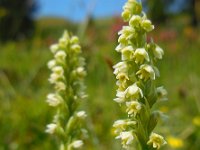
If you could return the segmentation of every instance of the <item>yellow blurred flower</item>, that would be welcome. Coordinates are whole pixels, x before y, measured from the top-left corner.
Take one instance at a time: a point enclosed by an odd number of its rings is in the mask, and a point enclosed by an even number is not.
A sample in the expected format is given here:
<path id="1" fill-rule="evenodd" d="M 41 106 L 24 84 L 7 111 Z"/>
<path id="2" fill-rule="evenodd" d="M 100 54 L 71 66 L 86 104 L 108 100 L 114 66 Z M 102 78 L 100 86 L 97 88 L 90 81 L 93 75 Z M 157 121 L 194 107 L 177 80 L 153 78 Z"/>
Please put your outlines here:
<path id="1" fill-rule="evenodd" d="M 169 109 L 167 106 L 163 106 L 159 108 L 161 112 L 166 113 L 170 110 Z"/>
<path id="2" fill-rule="evenodd" d="M 192 121 L 194 125 L 199 126 L 200 126 L 200 116 L 195 116 L 197 117 L 194 117 Z"/>
<path id="3" fill-rule="evenodd" d="M 0 7 L 0 17 L 3 17 L 7 15 L 8 13 L 7 9 L 6 9 L 2 7 Z"/>
<path id="4" fill-rule="evenodd" d="M 183 145 L 183 140 L 179 138 L 171 136 L 169 136 L 168 138 L 167 136 L 167 141 L 170 146 L 175 149 L 178 148 L 179 148 L 183 147 L 184 143 Z"/>

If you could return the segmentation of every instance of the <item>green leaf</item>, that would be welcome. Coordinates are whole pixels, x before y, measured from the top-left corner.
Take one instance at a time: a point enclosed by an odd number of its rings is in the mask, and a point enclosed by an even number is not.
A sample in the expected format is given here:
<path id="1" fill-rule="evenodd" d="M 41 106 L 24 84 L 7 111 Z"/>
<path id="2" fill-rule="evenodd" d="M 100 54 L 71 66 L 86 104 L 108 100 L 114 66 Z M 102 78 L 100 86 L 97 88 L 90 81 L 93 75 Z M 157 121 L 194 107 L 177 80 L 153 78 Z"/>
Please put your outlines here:
<path id="1" fill-rule="evenodd" d="M 158 111 L 153 111 L 155 112 L 151 113 L 148 125 L 148 134 L 150 134 L 156 126 L 160 117 L 160 112 Z"/>

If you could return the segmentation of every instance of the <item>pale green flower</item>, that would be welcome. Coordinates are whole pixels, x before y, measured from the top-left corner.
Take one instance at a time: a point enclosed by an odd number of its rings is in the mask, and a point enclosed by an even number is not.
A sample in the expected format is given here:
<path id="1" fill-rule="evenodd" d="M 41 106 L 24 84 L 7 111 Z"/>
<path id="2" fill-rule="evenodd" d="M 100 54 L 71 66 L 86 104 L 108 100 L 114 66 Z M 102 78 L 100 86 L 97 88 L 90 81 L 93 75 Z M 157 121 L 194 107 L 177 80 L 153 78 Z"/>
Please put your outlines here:
<path id="1" fill-rule="evenodd" d="M 149 142 L 148 140 L 147 144 L 150 145 L 152 144 L 153 148 L 160 149 L 161 146 L 167 144 L 167 143 L 161 135 L 154 133 L 152 133 L 149 138 Z"/>
<path id="2" fill-rule="evenodd" d="M 137 64 L 140 64 L 144 62 L 144 60 L 145 60 L 149 62 L 150 58 L 149 60 L 149 56 L 147 52 L 144 48 L 137 48 L 135 51 L 134 55 L 135 61 Z"/>
<path id="3" fill-rule="evenodd" d="M 153 50 L 153 53 L 156 58 L 161 59 L 162 59 L 162 57 L 164 54 L 164 52 L 162 48 L 157 45 L 156 46 Z"/>
<path id="4" fill-rule="evenodd" d="M 115 121 L 113 125 L 114 129 L 114 133 L 119 135 L 121 132 L 125 131 L 128 126 L 131 126 L 136 125 L 136 121 L 132 121 L 128 119 L 123 119 L 125 120 L 119 120 Z"/>
<path id="5" fill-rule="evenodd" d="M 50 76 L 50 78 L 48 79 L 50 83 L 54 84 L 60 79 L 64 77 L 62 76 L 57 75 L 59 74 L 54 73 L 53 72 Z"/>
<path id="6" fill-rule="evenodd" d="M 53 73 L 58 74 L 56 75 L 63 76 L 64 75 L 64 71 L 63 67 L 59 66 L 56 66 L 52 68 Z"/>
<path id="7" fill-rule="evenodd" d="M 64 84 L 62 81 L 59 81 L 55 83 L 55 89 L 58 91 L 64 91 L 66 88 L 65 82 Z"/>
<path id="8" fill-rule="evenodd" d="M 66 35 L 69 33 L 64 33 L 64 36 L 59 39 L 59 44 L 58 42 L 59 46 L 59 47 L 64 48 L 68 46 L 69 42 L 69 35 Z"/>
<path id="9" fill-rule="evenodd" d="M 50 107 L 51 106 L 55 107 L 62 103 L 63 100 L 62 99 L 59 95 L 51 93 L 47 95 L 47 100 L 46 100 Z"/>
<path id="10" fill-rule="evenodd" d="M 72 36 L 70 42 L 72 44 L 78 44 L 79 42 L 79 38 L 76 36 Z"/>
<path id="11" fill-rule="evenodd" d="M 71 46 L 71 50 L 75 52 L 76 53 L 80 53 L 81 52 L 81 48 L 79 44 L 74 44 Z"/>
<path id="12" fill-rule="evenodd" d="M 116 75 L 120 73 L 126 73 L 128 70 L 128 66 L 126 62 L 121 62 L 117 63 L 117 64 L 113 66 L 114 70 L 113 74 L 114 73 Z"/>
<path id="13" fill-rule="evenodd" d="M 50 60 L 47 65 L 49 69 L 53 69 L 56 65 L 56 61 L 53 59 L 54 60 Z"/>
<path id="14" fill-rule="evenodd" d="M 139 27 L 140 23 L 141 23 L 142 19 L 139 15 L 133 15 L 130 20 L 129 23 L 130 26 L 135 27 Z"/>
<path id="15" fill-rule="evenodd" d="M 154 25 L 152 25 L 151 21 L 147 19 L 146 19 L 142 21 L 141 26 L 146 32 L 149 32 L 153 30 L 154 29 Z"/>
<path id="16" fill-rule="evenodd" d="M 158 97 L 159 100 L 167 100 L 167 91 L 162 85 L 161 87 L 157 87 L 156 90 Z"/>
<path id="17" fill-rule="evenodd" d="M 129 80 L 128 74 L 123 72 L 119 72 L 116 77 L 116 79 L 117 79 L 122 82 Z"/>
<path id="18" fill-rule="evenodd" d="M 56 51 L 59 49 L 59 45 L 58 44 L 54 44 L 50 46 L 50 49 L 53 54 L 57 52 Z"/>
<path id="19" fill-rule="evenodd" d="M 53 123 L 49 124 L 48 124 L 46 129 L 45 132 L 50 134 L 54 134 L 57 128 L 57 124 Z"/>
<path id="20" fill-rule="evenodd" d="M 86 76 L 86 72 L 84 68 L 85 67 L 78 67 L 76 70 L 77 75 L 82 78 Z"/>
<path id="21" fill-rule="evenodd" d="M 49 81 L 51 83 L 55 83 L 60 79 L 64 79 L 64 71 L 62 67 L 60 66 L 56 66 L 52 68 L 52 72 L 50 76 Z"/>
<path id="22" fill-rule="evenodd" d="M 134 37 L 136 33 L 135 34 L 135 29 L 129 26 L 123 26 L 122 30 L 117 33 L 120 35 L 120 36 L 118 40 L 120 43 L 125 43 L 123 44 L 127 43 L 127 40 L 129 40 L 133 37 Z"/>
<path id="23" fill-rule="evenodd" d="M 126 46 L 120 43 L 121 44 L 117 44 L 119 45 L 114 49 L 118 52 L 122 52 L 120 51 Z"/>
<path id="24" fill-rule="evenodd" d="M 140 3 L 138 2 L 136 1 L 138 0 L 128 0 L 124 6 L 123 9 L 124 11 L 122 13 L 122 17 L 124 20 L 125 21 L 129 21 L 132 15 L 135 14 L 140 14 L 142 10 L 142 7 Z"/>
<path id="25" fill-rule="evenodd" d="M 143 96 L 142 90 L 137 86 L 138 85 L 134 83 L 134 84 L 128 87 L 125 91 L 125 97 L 131 99 L 132 100 L 136 100 L 140 98 L 140 97 L 144 97 Z"/>
<path id="26" fill-rule="evenodd" d="M 118 97 L 113 100 L 119 103 L 121 103 L 125 101 L 126 100 L 125 97 L 125 91 L 122 91 L 118 90 L 116 96 L 116 97 Z"/>
<path id="27" fill-rule="evenodd" d="M 129 145 L 133 143 L 134 137 L 132 131 L 123 131 L 125 132 L 121 132 L 119 136 L 116 137 L 116 139 L 121 139 L 121 141 L 124 149 L 125 147 L 127 149 Z"/>
<path id="28" fill-rule="evenodd" d="M 60 50 L 56 52 L 55 57 L 56 62 L 60 63 L 64 63 L 66 57 L 66 53 L 62 50 Z"/>
<path id="29" fill-rule="evenodd" d="M 119 43 L 123 45 L 127 45 L 128 44 L 126 39 L 127 37 L 127 36 L 123 34 L 119 36 L 118 41 Z"/>
<path id="30" fill-rule="evenodd" d="M 128 47 L 124 47 L 121 51 L 122 55 L 122 60 L 132 60 L 133 58 L 134 50 L 132 46 L 126 46 Z"/>
<path id="31" fill-rule="evenodd" d="M 140 70 L 136 73 L 139 77 L 140 79 L 144 79 L 145 81 L 149 79 L 154 80 L 155 80 L 155 73 L 152 67 L 152 66 L 145 64 L 144 64 L 140 66 Z"/>
<path id="32" fill-rule="evenodd" d="M 117 74 L 116 79 L 117 79 L 119 80 L 115 83 L 119 86 L 119 88 L 123 90 L 124 89 L 127 87 L 127 82 L 129 79 L 128 74 L 123 72 L 121 72 Z"/>
<path id="33" fill-rule="evenodd" d="M 118 120 L 116 121 L 115 121 L 113 125 L 114 129 L 114 133 L 117 134 L 118 134 L 125 130 L 127 126 L 127 121 L 125 120 Z"/>
<path id="34" fill-rule="evenodd" d="M 133 114 L 134 118 L 137 114 L 138 112 L 139 114 L 140 109 L 141 111 L 142 106 L 139 102 L 135 101 L 129 101 L 131 102 L 126 102 L 127 109 L 126 110 L 129 116 L 130 114 L 132 116 Z"/>
<path id="35" fill-rule="evenodd" d="M 131 11 L 127 10 L 126 10 L 122 12 L 122 16 L 125 21 L 128 21 L 130 19 L 131 15 Z"/>
<path id="36" fill-rule="evenodd" d="M 123 103 L 125 100 L 126 99 L 122 97 L 118 97 L 112 100 L 116 101 L 115 102 L 119 103 Z"/>

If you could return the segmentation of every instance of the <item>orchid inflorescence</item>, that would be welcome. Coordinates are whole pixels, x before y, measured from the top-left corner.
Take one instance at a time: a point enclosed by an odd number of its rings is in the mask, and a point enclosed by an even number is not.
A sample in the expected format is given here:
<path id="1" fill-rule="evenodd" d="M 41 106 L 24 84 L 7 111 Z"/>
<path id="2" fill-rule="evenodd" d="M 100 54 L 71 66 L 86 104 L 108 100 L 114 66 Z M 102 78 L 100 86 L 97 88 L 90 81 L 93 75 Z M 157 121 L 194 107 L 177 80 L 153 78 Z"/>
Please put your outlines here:
<path id="1" fill-rule="evenodd" d="M 85 87 L 83 82 L 86 72 L 84 68 L 85 62 L 84 58 L 80 56 L 81 54 L 81 48 L 79 44 L 79 39 L 75 36 L 71 36 L 66 30 L 63 35 L 59 40 L 57 44 L 51 45 L 50 49 L 54 56 L 54 58 L 48 62 L 48 67 L 51 71 L 49 81 L 54 87 L 54 92 L 47 95 L 47 100 L 46 100 L 49 105 L 55 109 L 56 113 L 52 122 L 52 123 L 48 124 L 46 131 L 48 133 L 56 136 L 59 142 L 59 150 L 67 150 L 76 149 L 82 147 L 83 143 L 82 137 L 87 134 L 87 130 L 83 129 L 83 124 L 86 117 L 87 116 L 85 111 L 76 111 L 80 103 L 86 96 L 84 91 Z"/>
<path id="2" fill-rule="evenodd" d="M 164 52 L 158 45 L 154 43 L 152 38 L 150 42 L 147 42 L 146 34 L 154 29 L 154 26 L 142 10 L 142 4 L 136 0 L 128 0 L 123 8 L 122 17 L 126 23 L 128 21 L 128 25 L 123 27 L 119 32 L 119 36 L 118 40 L 119 44 L 115 50 L 121 54 L 121 62 L 117 63 L 114 67 L 114 73 L 117 80 L 116 84 L 118 88 L 114 101 L 120 104 L 121 107 L 125 109 L 128 117 L 126 119 L 116 120 L 113 126 L 114 128 L 114 132 L 116 135 L 116 139 L 121 139 L 123 147 L 127 149 L 130 148 L 134 141 L 138 141 L 140 149 L 144 150 L 159 149 L 163 145 L 167 143 L 162 136 L 158 134 L 153 132 L 153 130 L 156 126 L 159 118 L 161 116 L 159 111 L 153 111 L 152 107 L 158 100 L 162 100 L 166 99 L 166 90 L 162 87 L 156 87 L 155 82 L 156 79 L 159 75 L 159 71 L 156 66 L 156 62 L 161 59 L 162 59 Z"/>

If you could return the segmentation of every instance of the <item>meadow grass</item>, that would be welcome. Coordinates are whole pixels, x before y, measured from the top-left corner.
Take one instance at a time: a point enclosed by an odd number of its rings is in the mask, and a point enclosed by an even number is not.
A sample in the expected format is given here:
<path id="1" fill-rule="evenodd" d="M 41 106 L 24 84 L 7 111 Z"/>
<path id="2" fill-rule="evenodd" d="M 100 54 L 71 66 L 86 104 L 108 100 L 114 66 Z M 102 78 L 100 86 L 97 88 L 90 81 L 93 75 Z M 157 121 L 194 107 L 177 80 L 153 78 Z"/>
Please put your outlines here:
<path id="1" fill-rule="evenodd" d="M 24 150 L 28 148 L 31 150 L 55 149 L 55 141 L 44 132 L 46 124 L 51 120 L 52 113 L 46 104 L 45 99 L 46 95 L 49 91 L 50 87 L 47 80 L 49 72 L 46 65 L 47 61 L 51 58 L 48 48 L 62 32 L 54 28 L 49 28 L 48 31 L 41 30 L 32 41 L 25 41 L 16 43 L 12 42 L 0 45 L 0 132 L 0 149 L 17 149 Z M 199 103 L 200 72 L 199 65 L 200 51 L 199 53 L 200 43 L 199 30 L 184 26 L 181 28 L 161 26 L 160 30 L 154 32 L 151 36 L 155 36 L 165 51 L 164 59 L 158 65 L 162 78 L 158 78 L 158 83 L 162 83 L 166 88 L 168 92 L 168 99 L 170 100 L 154 106 L 162 111 L 167 113 L 168 117 L 164 120 L 160 122 L 160 128 L 156 128 L 157 131 L 161 131 L 167 136 L 173 136 L 181 139 L 185 143 L 178 149 L 185 150 L 198 150 L 200 139 L 200 128 L 198 123 L 193 123 L 194 117 L 199 116 L 200 112 Z M 90 136 L 94 140 L 89 140 L 86 144 L 85 149 L 120 149 L 120 144 L 113 139 L 114 135 L 111 129 L 113 121 L 123 116 L 117 105 L 113 101 L 115 94 L 115 79 L 110 66 L 118 61 L 120 56 L 113 51 L 116 45 L 116 37 L 109 39 L 108 34 L 112 25 L 112 21 L 99 23 L 94 22 L 87 30 L 82 42 L 83 48 L 83 53 L 86 58 L 88 76 L 86 77 L 87 91 L 89 96 L 83 107 L 88 113 L 88 124 L 90 128 Z M 168 30 L 172 30 L 174 35 L 165 35 Z M 174 149 L 168 145 L 161 149 L 168 150 Z M 41 37 L 41 33 L 46 33 L 45 38 Z M 94 34 L 97 28 L 100 34 Z M 67 28 L 64 24 L 60 29 Z"/>

